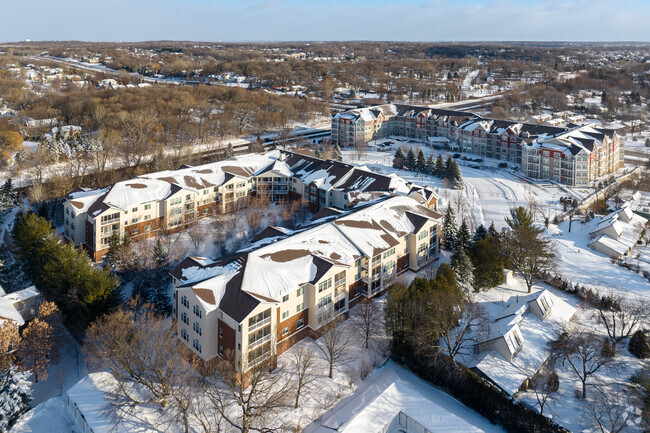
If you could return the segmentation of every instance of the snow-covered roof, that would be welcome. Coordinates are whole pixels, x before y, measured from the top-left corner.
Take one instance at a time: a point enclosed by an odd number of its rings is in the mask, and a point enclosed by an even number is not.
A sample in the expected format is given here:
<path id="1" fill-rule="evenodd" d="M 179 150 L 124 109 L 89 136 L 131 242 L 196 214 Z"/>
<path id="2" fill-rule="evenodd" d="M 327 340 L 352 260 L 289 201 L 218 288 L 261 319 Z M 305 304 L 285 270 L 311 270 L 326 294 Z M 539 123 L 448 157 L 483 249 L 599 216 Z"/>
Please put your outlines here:
<path id="1" fill-rule="evenodd" d="M 347 267 L 362 255 L 374 256 L 378 248 L 382 251 L 398 244 L 397 238 L 416 231 L 429 219 L 439 220 L 441 215 L 422 206 L 410 197 L 396 196 L 365 205 L 363 209 L 344 212 L 332 222 L 326 222 L 302 230 L 276 234 L 269 238 L 264 238 L 233 256 L 218 262 L 208 262 L 204 265 L 196 258 L 187 258 L 172 271 L 172 275 L 183 282 L 184 287 L 191 287 L 204 302 L 207 311 L 225 307 L 222 302 L 230 291 L 242 291 L 261 301 L 279 301 L 284 295 L 307 283 L 315 284 L 333 266 Z M 238 301 L 234 295 L 227 302 Z M 237 306 L 237 312 L 244 315 Z"/>
<path id="2" fill-rule="evenodd" d="M 505 359 L 495 350 L 486 351 L 475 367 L 500 387 L 510 394 L 514 394 L 526 379 L 532 377 L 544 363 L 550 354 L 549 344 L 556 339 L 559 334 L 567 325 L 575 313 L 576 309 L 548 290 L 542 290 L 526 296 L 512 297 L 509 301 L 509 306 L 503 311 L 514 314 L 509 314 L 498 322 L 505 322 L 512 325 L 507 332 L 516 327 L 520 333 L 523 343 L 517 354 L 511 362 Z M 550 301 L 551 310 L 543 320 L 529 311 L 528 305 L 542 297 Z M 496 316 L 503 316 L 502 312 Z M 516 323 L 512 324 L 515 319 Z"/>
<path id="3" fill-rule="evenodd" d="M 30 286 L 30 287 L 4 295 L 0 297 L 0 319 L 8 319 L 14 321 L 19 326 L 25 325 L 25 318 L 21 315 L 21 311 L 16 306 L 16 304 L 22 301 L 39 296 L 40 293 L 35 286 Z"/>
<path id="4" fill-rule="evenodd" d="M 503 432 L 501 428 L 494 426 L 458 401 L 409 372 L 390 361 L 386 365 L 372 374 L 349 399 L 344 400 L 325 416 L 308 427 L 308 431 L 319 433 L 337 431 L 343 433 L 371 433 L 399 431 L 399 413 L 409 416 L 411 427 L 408 431 L 419 431 L 423 428 L 432 433 L 468 432 L 473 433 L 492 433 Z M 420 427 L 412 426 L 413 422 L 417 423 Z"/>
<path id="5" fill-rule="evenodd" d="M 67 394 L 70 400 L 75 404 L 93 433 L 127 433 L 136 431 L 140 433 L 152 433 L 160 431 L 154 426 L 159 426 L 163 421 L 158 413 L 152 408 L 140 407 L 136 413 L 124 411 L 118 413 L 119 420 L 117 421 L 106 412 L 108 402 L 106 395 L 112 392 L 116 379 L 109 373 L 103 372 L 89 374 L 68 390 Z"/>

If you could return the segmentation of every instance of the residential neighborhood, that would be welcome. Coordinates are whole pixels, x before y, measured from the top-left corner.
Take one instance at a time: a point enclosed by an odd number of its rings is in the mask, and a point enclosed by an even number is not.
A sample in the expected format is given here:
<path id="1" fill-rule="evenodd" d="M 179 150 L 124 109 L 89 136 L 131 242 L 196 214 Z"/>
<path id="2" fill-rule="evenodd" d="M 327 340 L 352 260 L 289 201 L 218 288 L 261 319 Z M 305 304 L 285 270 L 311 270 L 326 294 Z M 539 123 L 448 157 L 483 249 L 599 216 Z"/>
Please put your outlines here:
<path id="1" fill-rule="evenodd" d="M 466 433 L 641 433 L 650 431 L 650 44 L 647 28 L 650 6 L 644 2 L 563 1 L 367 2 L 174 2 L 111 4 L 33 0 L 3 4 L 0 31 L 0 432 L 17 433 Z"/>

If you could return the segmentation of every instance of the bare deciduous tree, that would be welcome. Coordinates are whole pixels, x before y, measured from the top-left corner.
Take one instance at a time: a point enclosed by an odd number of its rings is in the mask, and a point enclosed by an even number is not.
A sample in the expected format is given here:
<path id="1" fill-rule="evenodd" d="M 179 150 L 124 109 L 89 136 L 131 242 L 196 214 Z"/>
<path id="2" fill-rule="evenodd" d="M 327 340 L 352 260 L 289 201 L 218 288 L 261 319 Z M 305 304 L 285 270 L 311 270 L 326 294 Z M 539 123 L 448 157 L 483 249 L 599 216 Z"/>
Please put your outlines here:
<path id="1" fill-rule="evenodd" d="M 580 328 L 567 331 L 560 336 L 554 343 L 554 348 L 563 359 L 567 361 L 582 384 L 582 398 L 587 398 L 587 383 L 590 377 L 601 368 L 611 363 L 612 359 L 608 353 L 604 353 L 603 346 L 604 339 L 598 337 L 593 331 Z"/>
<path id="2" fill-rule="evenodd" d="M 292 360 L 295 370 L 295 391 L 296 395 L 295 399 L 294 408 L 299 408 L 299 400 L 303 392 L 309 390 L 311 384 L 317 379 L 316 370 L 316 366 L 317 358 L 315 353 L 310 349 L 304 346 L 300 346 L 292 352 Z"/>
<path id="3" fill-rule="evenodd" d="M 636 398 L 636 393 L 631 393 L 612 385 L 605 389 L 597 388 L 593 396 L 583 401 L 583 410 L 586 421 L 595 429 L 603 433 L 622 433 L 628 431 L 633 424 L 637 424 L 640 417 L 637 413 L 637 409 L 641 404 Z"/>
<path id="4" fill-rule="evenodd" d="M 469 297 L 465 297 L 462 305 L 463 311 L 459 320 L 455 314 L 439 314 L 435 320 L 439 341 L 437 345 L 438 349 L 449 356 L 453 362 L 458 355 L 467 355 L 472 353 L 474 345 L 478 343 L 487 326 L 486 315 L 484 308 Z M 439 302 L 440 310 L 447 308 L 452 310 L 456 307 L 452 302 L 447 303 Z"/>
<path id="5" fill-rule="evenodd" d="M 530 389 L 532 389 L 535 395 L 538 404 L 540 408 L 540 414 L 543 414 L 546 403 L 551 400 L 553 395 L 559 390 L 559 377 L 555 371 L 548 371 L 544 370 L 537 373 L 533 378 L 530 384 Z"/>
<path id="6" fill-rule="evenodd" d="M 334 369 L 337 365 L 346 363 L 349 355 L 350 338 L 350 334 L 343 324 L 343 320 L 341 316 L 337 316 L 323 327 L 324 333 L 316 342 L 317 348 L 324 354 L 329 366 L 329 379 L 333 378 Z"/>
<path id="7" fill-rule="evenodd" d="M 224 357 L 217 360 L 215 373 L 205 378 L 203 382 L 203 393 L 214 408 L 228 425 L 240 433 L 257 432 L 271 432 L 281 429 L 271 427 L 270 422 L 280 410 L 288 406 L 292 398 L 293 392 L 291 382 L 282 371 L 269 372 L 269 362 L 264 362 L 255 366 L 244 374 L 238 373 L 232 352 L 228 351 Z"/>
<path id="8" fill-rule="evenodd" d="M 616 344 L 622 340 L 630 336 L 636 329 L 650 318 L 650 303 L 642 298 L 636 297 L 631 298 L 611 293 L 608 297 L 603 299 L 597 306 L 598 312 L 598 319 L 604 325 L 611 343 L 612 350 L 615 355 Z"/>
<path id="9" fill-rule="evenodd" d="M 383 322 L 381 319 L 381 310 L 377 304 L 371 299 L 363 299 L 355 309 L 356 310 L 356 314 L 353 319 L 353 328 L 354 330 L 364 342 L 365 349 L 369 348 L 370 342 L 375 337 Z"/>

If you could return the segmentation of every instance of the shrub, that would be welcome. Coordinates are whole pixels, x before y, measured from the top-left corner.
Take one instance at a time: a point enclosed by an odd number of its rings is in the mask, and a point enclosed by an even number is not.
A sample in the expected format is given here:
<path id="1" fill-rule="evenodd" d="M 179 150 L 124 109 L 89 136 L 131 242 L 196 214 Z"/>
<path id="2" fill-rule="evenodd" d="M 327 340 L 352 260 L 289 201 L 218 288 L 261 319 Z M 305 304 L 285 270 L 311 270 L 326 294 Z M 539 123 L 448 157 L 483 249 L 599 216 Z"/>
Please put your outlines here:
<path id="1" fill-rule="evenodd" d="M 650 357 L 650 342 L 647 335 L 646 331 L 642 330 L 637 330 L 632 336 L 628 344 L 628 349 L 630 353 L 638 358 L 643 359 Z"/>

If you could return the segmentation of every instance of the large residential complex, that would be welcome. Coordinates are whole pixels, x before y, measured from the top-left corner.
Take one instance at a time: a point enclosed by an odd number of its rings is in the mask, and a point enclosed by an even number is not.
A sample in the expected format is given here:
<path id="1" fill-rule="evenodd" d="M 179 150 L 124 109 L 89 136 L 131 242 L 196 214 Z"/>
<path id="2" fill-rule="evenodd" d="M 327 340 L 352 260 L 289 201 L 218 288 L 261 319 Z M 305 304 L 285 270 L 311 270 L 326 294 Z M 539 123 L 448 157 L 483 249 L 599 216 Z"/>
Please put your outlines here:
<path id="1" fill-rule="evenodd" d="M 616 131 L 599 127 L 595 125 L 560 127 L 483 118 L 471 112 L 447 110 L 405 105 L 387 104 L 378 106 L 348 110 L 332 115 L 332 143 L 347 147 L 394 135 L 423 140 L 433 137 L 447 137 L 451 142 L 449 149 L 521 164 L 523 174 L 531 178 L 548 179 L 570 185 L 586 185 L 602 176 L 612 173 L 623 166 L 623 152 Z"/>
<path id="2" fill-rule="evenodd" d="M 177 231 L 203 217 L 215 213 L 221 213 L 245 207 L 251 198 L 263 196 L 274 202 L 303 199 L 307 201 L 311 210 L 315 212 L 324 207 L 346 209 L 356 204 L 386 195 L 403 194 L 414 194 L 422 197 L 427 206 L 438 206 L 430 190 L 416 188 L 396 175 L 386 176 L 336 161 L 324 160 L 303 153 L 271 151 L 263 154 L 247 154 L 219 162 L 144 175 L 103 188 L 94 190 L 78 189 L 67 196 L 64 205 L 64 236 L 75 244 L 84 246 L 94 260 L 99 260 L 108 250 L 114 232 L 121 237 L 127 235 L 136 240 L 153 236 L 160 233 Z"/>
<path id="3" fill-rule="evenodd" d="M 276 356 L 306 336 L 317 337 L 324 326 L 339 316 L 347 316 L 348 309 L 364 297 L 370 298 L 387 289 L 397 274 L 407 270 L 418 270 L 438 258 L 441 214 L 423 205 L 417 191 L 410 195 L 381 198 L 345 211 L 324 208 L 315 215 L 310 226 L 294 231 L 272 227 L 265 230 L 251 247 L 217 261 L 189 256 L 171 271 L 174 282 L 174 311 L 178 325 L 178 336 L 197 356 L 206 361 L 218 356 L 234 355 L 239 371 L 244 372 L 267 359 L 274 365 Z"/>

